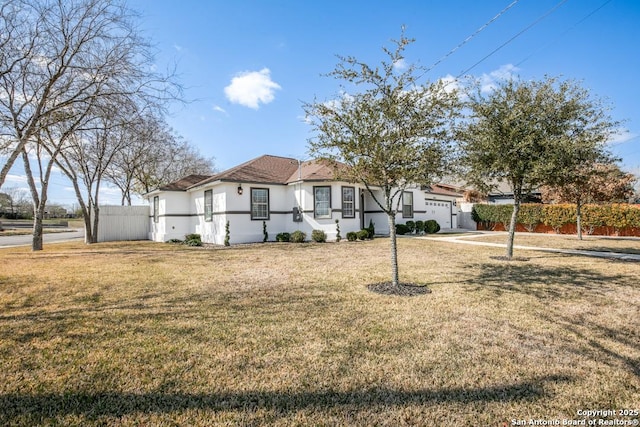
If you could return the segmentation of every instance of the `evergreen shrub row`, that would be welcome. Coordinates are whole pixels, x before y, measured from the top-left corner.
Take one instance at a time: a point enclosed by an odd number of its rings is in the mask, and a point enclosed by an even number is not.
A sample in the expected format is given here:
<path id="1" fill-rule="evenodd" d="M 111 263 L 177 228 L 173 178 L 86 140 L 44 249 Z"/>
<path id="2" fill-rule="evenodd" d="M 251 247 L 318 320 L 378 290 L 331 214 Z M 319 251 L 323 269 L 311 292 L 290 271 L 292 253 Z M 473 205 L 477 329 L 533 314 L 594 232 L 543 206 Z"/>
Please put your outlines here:
<path id="1" fill-rule="evenodd" d="M 618 231 L 627 228 L 640 228 L 640 206 L 625 204 L 605 204 L 601 205 L 589 204 L 581 207 L 581 219 L 582 227 L 588 234 L 593 233 L 595 227 L 610 227 Z M 539 204 L 522 204 L 519 211 L 517 221 L 529 231 L 533 231 L 539 223 L 550 226 L 557 234 L 563 226 L 577 223 L 576 204 L 555 204 L 551 205 Z M 478 204 L 473 207 L 472 218 L 478 223 L 482 224 L 484 228 L 491 229 L 500 224 L 506 229 L 508 229 L 513 211 L 513 205 L 498 205 Z"/>

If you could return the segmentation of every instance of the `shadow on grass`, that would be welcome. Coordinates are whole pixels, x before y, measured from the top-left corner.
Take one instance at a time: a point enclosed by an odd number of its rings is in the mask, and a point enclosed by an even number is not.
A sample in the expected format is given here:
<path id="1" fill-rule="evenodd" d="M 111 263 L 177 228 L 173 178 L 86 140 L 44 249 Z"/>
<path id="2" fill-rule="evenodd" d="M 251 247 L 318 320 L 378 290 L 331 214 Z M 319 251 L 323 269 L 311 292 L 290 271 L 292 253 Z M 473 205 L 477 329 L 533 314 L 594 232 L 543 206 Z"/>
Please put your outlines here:
<path id="1" fill-rule="evenodd" d="M 4 424 L 40 422 L 71 415 L 82 416 L 93 420 L 103 417 L 119 417 L 137 413 L 165 413 L 194 409 L 216 411 L 253 411 L 261 409 L 285 414 L 306 409 L 329 409 L 334 407 L 345 406 L 358 410 L 369 410 L 373 407 L 400 407 L 408 405 L 455 403 L 466 404 L 482 402 L 534 401 L 548 396 L 545 385 L 573 381 L 567 376 L 546 376 L 526 382 L 482 388 L 463 388 L 455 389 L 405 391 L 382 387 L 348 391 L 304 391 L 300 392 L 266 391 L 233 392 L 213 394 L 166 393 L 156 392 L 140 394 L 109 392 L 65 392 L 58 394 L 0 394 L 0 422 Z"/>
<path id="2" fill-rule="evenodd" d="M 621 367 L 627 370 L 640 379 L 640 359 L 627 355 L 633 353 L 638 354 L 640 350 L 640 336 L 637 329 L 632 327 L 621 330 L 599 324 L 581 317 L 576 318 L 556 314 L 552 317 L 545 315 L 540 316 L 542 320 L 559 325 L 564 329 L 580 340 L 581 346 L 577 347 L 569 342 L 563 344 L 567 350 L 582 355 L 587 355 L 593 359 L 603 362 L 612 367 Z M 623 349 L 627 354 L 612 349 L 612 348 Z M 584 329 L 589 330 L 589 335 L 585 334 Z"/>
<path id="3" fill-rule="evenodd" d="M 466 281 L 470 284 L 478 285 L 478 289 L 490 289 L 499 295 L 505 292 L 512 292 L 535 296 L 539 298 L 560 297 L 572 292 L 582 292 L 587 291 L 592 293 L 601 294 L 609 291 L 614 286 L 631 286 L 636 283 L 630 276 L 621 274 L 607 274 L 588 269 L 568 266 L 557 267 L 553 266 L 548 267 L 538 264 L 521 263 L 517 262 L 486 263 L 473 267 L 480 272 Z"/>
<path id="4" fill-rule="evenodd" d="M 640 243 L 636 246 L 632 247 L 633 246 L 627 247 L 610 247 L 606 246 L 590 247 L 576 247 L 576 250 L 579 250 L 587 252 L 591 251 L 596 252 L 605 252 L 620 253 L 640 255 Z"/>

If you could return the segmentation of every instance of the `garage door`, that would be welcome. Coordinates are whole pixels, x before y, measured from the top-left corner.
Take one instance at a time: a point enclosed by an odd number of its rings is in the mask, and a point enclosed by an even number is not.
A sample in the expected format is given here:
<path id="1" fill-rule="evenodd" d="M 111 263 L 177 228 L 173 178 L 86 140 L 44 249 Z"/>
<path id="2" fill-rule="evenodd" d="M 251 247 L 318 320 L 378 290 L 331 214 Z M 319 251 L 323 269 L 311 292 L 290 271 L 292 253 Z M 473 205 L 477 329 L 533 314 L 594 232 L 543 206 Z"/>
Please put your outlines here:
<path id="1" fill-rule="evenodd" d="M 451 202 L 447 201 L 430 200 L 426 200 L 426 215 L 427 219 L 433 219 L 437 221 L 441 228 L 451 228 Z"/>

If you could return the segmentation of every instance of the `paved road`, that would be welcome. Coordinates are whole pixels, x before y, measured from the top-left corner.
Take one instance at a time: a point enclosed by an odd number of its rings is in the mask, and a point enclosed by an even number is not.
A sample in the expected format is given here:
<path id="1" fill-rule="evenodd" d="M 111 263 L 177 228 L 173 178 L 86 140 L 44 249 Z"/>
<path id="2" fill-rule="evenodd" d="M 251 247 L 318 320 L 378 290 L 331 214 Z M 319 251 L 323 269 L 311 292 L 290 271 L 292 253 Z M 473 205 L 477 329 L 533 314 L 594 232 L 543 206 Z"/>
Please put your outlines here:
<path id="1" fill-rule="evenodd" d="M 84 238 L 84 229 L 74 229 L 73 231 L 56 233 L 47 233 L 43 235 L 44 244 L 68 241 Z M 30 246 L 32 242 L 32 235 L 20 235 L 18 236 L 0 236 L 0 248 L 14 247 L 19 246 Z"/>

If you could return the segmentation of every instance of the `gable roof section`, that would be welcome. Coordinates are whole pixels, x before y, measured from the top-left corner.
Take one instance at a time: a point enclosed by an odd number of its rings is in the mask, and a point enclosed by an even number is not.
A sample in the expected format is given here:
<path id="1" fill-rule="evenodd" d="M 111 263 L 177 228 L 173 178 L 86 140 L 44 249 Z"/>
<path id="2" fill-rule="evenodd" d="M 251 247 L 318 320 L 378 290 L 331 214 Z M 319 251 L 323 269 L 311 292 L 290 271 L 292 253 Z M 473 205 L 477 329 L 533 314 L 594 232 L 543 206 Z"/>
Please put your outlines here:
<path id="1" fill-rule="evenodd" d="M 189 175 L 179 180 L 161 187 L 158 189 L 164 191 L 186 191 L 190 187 L 204 180 L 208 179 L 211 175 L 202 175 L 192 174 L 194 175 Z"/>
<path id="2" fill-rule="evenodd" d="M 211 175 L 190 175 L 158 189 L 165 191 L 185 191 L 218 181 L 243 183 L 274 184 L 284 185 L 300 181 L 331 181 L 336 180 L 336 169 L 348 167 L 340 163 L 336 166 L 325 160 L 312 160 L 301 162 L 293 158 L 264 155 L 217 174 Z M 433 184 L 428 189 L 431 193 L 452 196 L 460 196 L 464 190 L 455 186 L 443 184 Z"/>
<path id="3" fill-rule="evenodd" d="M 335 169 L 328 161 L 318 160 L 311 160 L 300 163 L 300 170 L 296 169 L 294 173 L 286 180 L 286 183 L 291 183 L 301 181 L 330 181 L 336 179 L 336 173 Z"/>
<path id="4" fill-rule="evenodd" d="M 188 188 L 198 187 L 216 181 L 247 182 L 269 184 L 285 184 L 292 174 L 297 173 L 298 167 L 298 160 L 290 158 L 267 155 L 264 155 L 227 170 L 209 177 Z"/>

